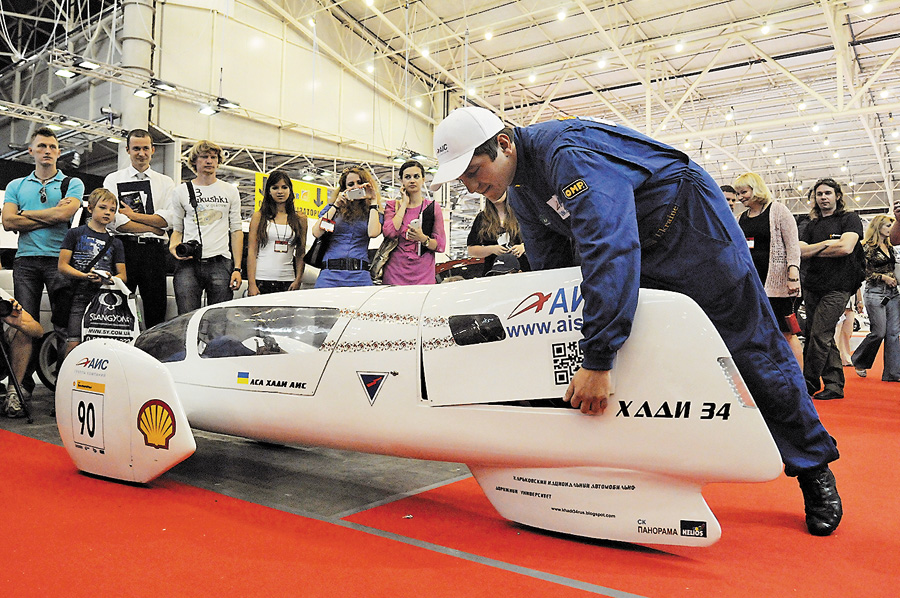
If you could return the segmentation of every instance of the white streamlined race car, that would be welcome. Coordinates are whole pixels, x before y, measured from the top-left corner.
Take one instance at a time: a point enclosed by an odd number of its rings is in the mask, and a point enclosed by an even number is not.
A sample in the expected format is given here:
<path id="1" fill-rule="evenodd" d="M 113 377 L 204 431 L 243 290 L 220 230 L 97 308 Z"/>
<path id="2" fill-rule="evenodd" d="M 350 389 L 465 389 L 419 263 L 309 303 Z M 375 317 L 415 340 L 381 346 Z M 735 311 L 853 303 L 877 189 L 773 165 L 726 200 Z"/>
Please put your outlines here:
<path id="1" fill-rule="evenodd" d="M 631 336 L 619 352 L 612 375 L 614 391 L 604 415 L 586 416 L 559 403 L 580 360 L 581 270 L 572 268 L 430 286 L 320 289 L 250 297 L 203 308 L 146 331 L 132 345 L 100 339 L 81 344 L 64 362 L 56 392 L 57 421 L 64 444 L 79 470 L 111 478 L 146 483 L 191 455 L 196 448 L 190 427 L 277 443 L 298 443 L 405 457 L 465 463 L 502 517 L 531 526 L 575 535 L 647 544 L 709 546 L 721 537 L 721 528 L 700 493 L 704 483 L 768 481 L 780 475 L 781 462 L 777 449 L 721 338 L 701 309 L 685 295 L 642 289 Z"/>

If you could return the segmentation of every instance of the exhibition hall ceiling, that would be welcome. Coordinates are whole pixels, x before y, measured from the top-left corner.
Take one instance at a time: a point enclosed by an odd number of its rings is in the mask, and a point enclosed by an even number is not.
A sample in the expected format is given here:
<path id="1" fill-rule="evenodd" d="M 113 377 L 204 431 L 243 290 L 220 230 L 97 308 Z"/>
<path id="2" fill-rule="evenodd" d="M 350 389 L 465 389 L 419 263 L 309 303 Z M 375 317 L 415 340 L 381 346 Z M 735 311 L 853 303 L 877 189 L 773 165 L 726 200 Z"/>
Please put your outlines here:
<path id="1" fill-rule="evenodd" d="M 310 13 L 349 15 L 382 46 L 382 56 L 409 60 L 411 74 L 449 84 L 457 100 L 490 108 L 516 126 L 575 115 L 607 118 L 645 132 L 683 150 L 725 184 L 742 171 L 759 171 L 779 196 L 797 205 L 815 179 L 831 176 L 852 187 L 860 207 L 883 207 L 900 157 L 900 11 L 899 1 L 708 0 L 562 1 L 485 1 L 361 2 L 324 2 Z M 310 10 L 312 2 L 295 4 Z"/>
<path id="2" fill-rule="evenodd" d="M 758 171 L 795 213 L 805 211 L 806 191 L 816 179 L 831 176 L 843 183 L 859 209 L 884 209 L 896 193 L 895 171 L 900 158 L 900 0 L 805 1 L 801 0 L 678 0 L 524 1 L 270 0 L 173 0 L 223 12 L 223 18 L 234 18 L 236 6 L 273 14 L 381 88 L 394 90 L 406 108 L 424 113 L 439 123 L 446 106 L 479 105 L 495 111 L 511 124 L 526 125 L 550 119 L 586 116 L 609 119 L 652 135 L 684 151 L 725 184 L 744 171 Z M 0 26 L 0 69 L 9 72 L 28 55 L 62 42 L 58 16 L 68 10 L 71 32 L 114 4 L 110 0 L 2 0 Z M 253 170 L 260 161 L 251 150 L 237 151 L 231 165 Z M 430 92 L 402 95 L 407 78 L 416 78 Z M 474 199 L 454 197 L 454 205 L 471 212 Z M 283 158 L 297 164 L 296 157 L 286 150 Z"/>

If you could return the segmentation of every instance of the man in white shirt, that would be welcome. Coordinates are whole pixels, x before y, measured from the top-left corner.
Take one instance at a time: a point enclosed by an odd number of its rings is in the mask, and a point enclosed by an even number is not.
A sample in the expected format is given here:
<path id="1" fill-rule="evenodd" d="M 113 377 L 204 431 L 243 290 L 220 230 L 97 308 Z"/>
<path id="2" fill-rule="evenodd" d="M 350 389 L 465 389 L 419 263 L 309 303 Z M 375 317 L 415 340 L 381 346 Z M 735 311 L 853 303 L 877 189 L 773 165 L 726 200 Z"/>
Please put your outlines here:
<path id="1" fill-rule="evenodd" d="M 148 328 L 165 321 L 166 311 L 166 268 L 168 241 L 165 234 L 148 232 L 135 234 L 127 233 L 118 228 L 126 218 L 132 221 L 165 230 L 169 228 L 169 222 L 172 218 L 169 194 L 175 186 L 173 179 L 152 169 L 150 165 L 155 149 L 149 132 L 143 129 L 134 129 L 127 134 L 127 152 L 131 160 L 131 165 L 108 175 L 104 181 L 104 187 L 116 195 L 120 203 L 115 233 L 123 242 L 128 278 L 127 286 L 133 291 L 138 288 L 143 301 L 145 322 Z"/>
<path id="2" fill-rule="evenodd" d="M 216 173 L 222 157 L 221 147 L 204 139 L 191 148 L 189 155 L 189 166 L 197 175 L 194 180 L 177 186 L 170 195 L 172 214 L 169 248 L 171 254 L 179 260 L 173 282 L 179 315 L 200 308 L 203 291 L 207 293 L 207 305 L 233 299 L 233 292 L 241 285 L 241 264 L 243 248 L 239 193 L 234 185 L 217 180 Z"/>

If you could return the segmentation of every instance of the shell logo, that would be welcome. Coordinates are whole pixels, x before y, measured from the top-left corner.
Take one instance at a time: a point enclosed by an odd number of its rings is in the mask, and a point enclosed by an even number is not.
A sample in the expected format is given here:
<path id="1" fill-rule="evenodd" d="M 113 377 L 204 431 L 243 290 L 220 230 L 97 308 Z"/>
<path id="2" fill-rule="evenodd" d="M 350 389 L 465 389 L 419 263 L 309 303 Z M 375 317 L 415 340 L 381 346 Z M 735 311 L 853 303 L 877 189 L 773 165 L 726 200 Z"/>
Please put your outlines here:
<path id="1" fill-rule="evenodd" d="M 160 449 L 169 449 L 169 441 L 174 435 L 176 431 L 175 415 L 169 405 L 159 399 L 153 399 L 145 403 L 138 412 L 137 426 L 144 438 L 145 445 Z"/>

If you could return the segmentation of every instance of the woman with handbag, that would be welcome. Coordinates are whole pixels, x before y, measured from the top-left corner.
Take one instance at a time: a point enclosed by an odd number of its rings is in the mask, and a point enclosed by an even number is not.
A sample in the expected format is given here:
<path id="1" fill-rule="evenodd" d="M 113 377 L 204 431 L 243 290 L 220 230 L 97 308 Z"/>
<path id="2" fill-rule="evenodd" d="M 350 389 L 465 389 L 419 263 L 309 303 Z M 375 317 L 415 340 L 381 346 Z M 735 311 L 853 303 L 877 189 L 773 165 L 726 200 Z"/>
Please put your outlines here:
<path id="1" fill-rule="evenodd" d="M 895 270 L 895 253 L 890 241 L 890 232 L 895 220 L 891 215 L 880 214 L 873 217 L 867 228 L 863 242 L 866 260 L 866 273 L 864 297 L 865 309 L 869 316 L 870 331 L 852 355 L 851 360 L 858 376 L 864 377 L 872 366 L 881 345 L 884 341 L 884 366 L 881 381 L 900 382 L 900 295 Z"/>
<path id="2" fill-rule="evenodd" d="M 411 160 L 400 166 L 401 191 L 399 200 L 386 202 L 384 225 L 384 235 L 386 239 L 398 239 L 399 243 L 392 253 L 384 269 L 384 283 L 394 285 L 435 284 L 435 254 L 445 251 L 446 238 L 440 205 L 433 201 L 426 201 L 423 194 L 424 178 L 424 168 L 418 161 Z"/>
<path id="3" fill-rule="evenodd" d="M 800 295 L 800 250 L 797 224 L 790 212 L 783 204 L 776 202 L 759 174 L 750 172 L 737 176 L 732 185 L 736 191 L 738 200 L 748 209 L 739 216 L 739 224 L 745 235 L 753 261 L 775 314 L 778 325 L 801 367 L 803 366 L 803 348 L 796 335 L 799 331 L 795 311 L 795 302 Z"/>
<path id="4" fill-rule="evenodd" d="M 342 172 L 332 202 L 321 211 L 319 220 L 313 225 L 312 232 L 318 245 L 327 243 L 315 288 L 322 288 L 373 285 L 369 271 L 368 248 L 370 239 L 378 236 L 382 232 L 379 185 L 373 175 L 363 167 L 349 167 Z"/>
<path id="5" fill-rule="evenodd" d="M 291 181 L 285 172 L 277 170 L 268 175 L 260 208 L 253 215 L 250 222 L 247 266 L 248 296 L 299 289 L 304 268 L 303 258 L 307 231 L 307 219 L 297 214 L 294 204 L 294 194 Z"/>

